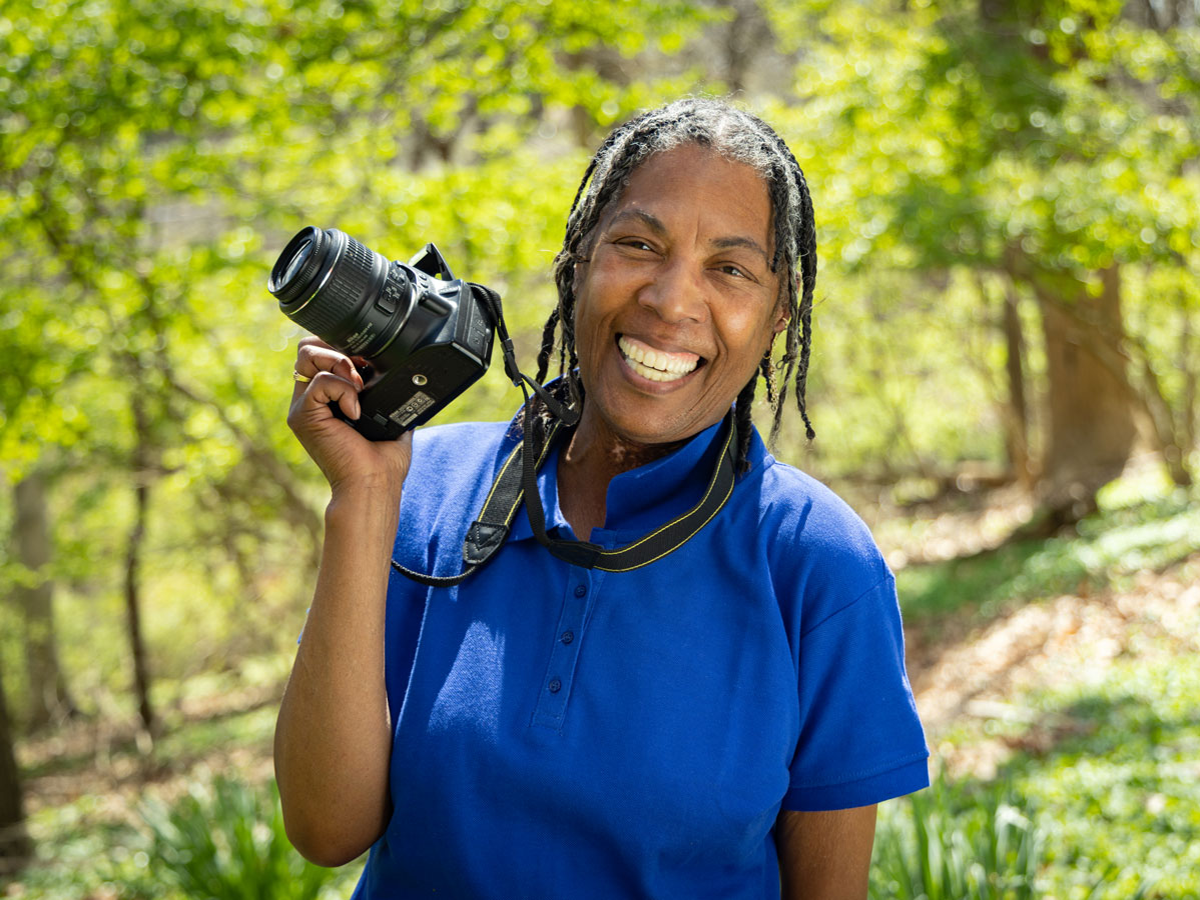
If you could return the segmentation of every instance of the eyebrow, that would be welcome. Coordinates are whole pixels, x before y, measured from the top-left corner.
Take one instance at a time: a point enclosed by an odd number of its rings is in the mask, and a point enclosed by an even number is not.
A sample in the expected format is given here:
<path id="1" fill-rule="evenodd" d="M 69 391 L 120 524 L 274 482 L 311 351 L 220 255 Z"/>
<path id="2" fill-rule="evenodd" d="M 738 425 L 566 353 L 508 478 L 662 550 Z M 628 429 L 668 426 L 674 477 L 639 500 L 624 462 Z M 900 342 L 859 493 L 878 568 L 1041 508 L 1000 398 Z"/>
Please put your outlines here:
<path id="1" fill-rule="evenodd" d="M 610 227 L 627 219 L 634 219 L 640 221 L 652 230 L 657 235 L 662 236 L 666 234 L 667 229 L 663 222 L 655 216 L 642 210 L 634 209 L 621 210 L 610 222 Z M 751 238 L 743 236 L 730 236 L 716 239 L 713 244 L 720 249 L 727 249 L 737 247 L 744 247 L 761 255 L 766 261 L 770 260 L 764 248 L 756 241 Z"/>

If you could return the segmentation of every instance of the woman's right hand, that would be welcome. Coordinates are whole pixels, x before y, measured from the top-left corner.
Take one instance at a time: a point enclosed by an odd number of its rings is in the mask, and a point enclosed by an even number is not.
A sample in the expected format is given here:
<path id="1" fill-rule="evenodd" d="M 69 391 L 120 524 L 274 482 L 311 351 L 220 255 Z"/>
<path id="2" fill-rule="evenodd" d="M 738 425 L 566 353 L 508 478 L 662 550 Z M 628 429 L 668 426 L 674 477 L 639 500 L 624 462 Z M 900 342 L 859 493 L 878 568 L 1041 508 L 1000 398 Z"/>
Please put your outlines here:
<path id="1" fill-rule="evenodd" d="M 296 381 L 288 417 L 289 426 L 328 480 L 334 494 L 358 488 L 386 491 L 398 498 L 411 461 L 412 435 L 411 431 L 392 441 L 370 441 L 334 415 L 328 404 L 334 401 L 348 418 L 356 420 L 360 413 L 358 393 L 363 387 L 363 381 L 352 359 L 316 337 L 305 337 L 299 343 L 294 372 L 311 380 L 307 382 Z"/>

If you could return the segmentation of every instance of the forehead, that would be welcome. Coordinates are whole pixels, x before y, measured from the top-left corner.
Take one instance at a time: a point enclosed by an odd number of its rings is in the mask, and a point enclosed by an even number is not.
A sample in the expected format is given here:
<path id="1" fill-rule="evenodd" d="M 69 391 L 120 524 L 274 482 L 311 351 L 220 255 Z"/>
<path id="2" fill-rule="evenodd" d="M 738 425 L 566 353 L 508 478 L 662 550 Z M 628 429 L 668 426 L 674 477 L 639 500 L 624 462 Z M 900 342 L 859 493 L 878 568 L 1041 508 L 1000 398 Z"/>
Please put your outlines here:
<path id="1" fill-rule="evenodd" d="M 696 212 L 715 227 L 724 226 L 753 231 L 756 238 L 770 234 L 773 212 L 769 187 L 766 181 L 754 167 L 698 144 L 688 143 L 650 155 L 625 177 L 618 193 L 609 201 L 600 217 L 600 224 L 603 228 L 624 210 L 645 208 Z"/>

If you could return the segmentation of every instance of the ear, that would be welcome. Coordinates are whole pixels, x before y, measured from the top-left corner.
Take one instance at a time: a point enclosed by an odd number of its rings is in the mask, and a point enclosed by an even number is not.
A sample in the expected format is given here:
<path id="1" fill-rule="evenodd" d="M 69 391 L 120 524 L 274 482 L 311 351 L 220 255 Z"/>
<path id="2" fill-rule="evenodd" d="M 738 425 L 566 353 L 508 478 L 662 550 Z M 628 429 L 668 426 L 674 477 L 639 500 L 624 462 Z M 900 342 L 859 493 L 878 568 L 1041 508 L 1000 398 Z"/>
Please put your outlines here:
<path id="1" fill-rule="evenodd" d="M 772 326 L 772 334 L 776 335 L 785 330 L 790 319 L 790 311 L 785 303 L 781 302 L 776 310 L 775 319 Z"/>

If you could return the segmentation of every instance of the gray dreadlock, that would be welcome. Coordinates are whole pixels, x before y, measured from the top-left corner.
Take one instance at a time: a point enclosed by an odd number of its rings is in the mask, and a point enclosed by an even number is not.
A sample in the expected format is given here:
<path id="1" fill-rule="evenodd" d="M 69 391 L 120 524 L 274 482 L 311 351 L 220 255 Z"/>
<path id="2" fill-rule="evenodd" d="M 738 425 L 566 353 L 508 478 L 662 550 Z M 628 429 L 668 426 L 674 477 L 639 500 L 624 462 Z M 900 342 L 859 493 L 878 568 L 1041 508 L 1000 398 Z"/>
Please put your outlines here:
<path id="1" fill-rule="evenodd" d="M 544 383 L 554 349 L 556 332 L 560 331 L 558 363 L 572 401 L 582 398 L 574 329 L 575 309 L 574 266 L 586 258 L 587 243 L 605 210 L 620 197 L 633 171 L 651 156 L 691 142 L 753 168 L 767 185 L 773 214 L 774 247 L 771 271 L 779 275 L 789 312 L 782 384 L 776 389 L 775 366 L 768 351 L 756 373 L 738 395 L 735 413 L 739 430 L 738 467 L 744 470 L 751 436 L 751 408 L 759 373 L 763 376 L 774 415 L 770 441 L 775 443 L 790 382 L 794 380 L 797 404 L 810 440 L 816 437 L 807 413 L 805 396 L 811 344 L 811 316 L 817 263 L 814 216 L 806 180 L 790 149 L 770 126 L 751 114 L 715 100 L 687 98 L 640 115 L 615 129 L 600 147 L 586 169 L 569 213 L 563 247 L 553 263 L 559 302 L 545 324 L 538 360 L 538 381 Z M 800 268 L 799 291 L 795 273 Z"/>

